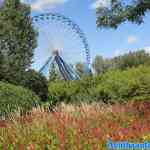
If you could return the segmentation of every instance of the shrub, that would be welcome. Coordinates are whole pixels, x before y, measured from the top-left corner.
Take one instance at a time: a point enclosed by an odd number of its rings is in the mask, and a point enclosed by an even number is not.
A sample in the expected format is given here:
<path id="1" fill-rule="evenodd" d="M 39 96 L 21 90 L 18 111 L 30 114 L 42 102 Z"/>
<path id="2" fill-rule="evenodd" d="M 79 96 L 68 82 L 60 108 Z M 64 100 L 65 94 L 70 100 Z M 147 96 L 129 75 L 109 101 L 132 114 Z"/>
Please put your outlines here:
<path id="1" fill-rule="evenodd" d="M 105 59 L 101 56 L 96 56 L 94 60 L 92 66 L 93 64 L 93 68 L 96 73 L 99 74 L 107 72 L 109 70 L 116 69 L 125 70 L 129 68 L 135 67 L 139 67 L 141 65 L 145 65 L 149 66 L 150 62 L 150 57 L 149 53 L 148 53 L 144 50 L 137 50 L 139 51 L 135 51 L 131 52 L 118 56 L 115 57 L 110 59 Z"/>
<path id="2" fill-rule="evenodd" d="M 46 78 L 47 77 L 45 77 L 40 73 L 33 70 L 28 70 L 26 73 L 24 78 L 26 78 L 23 81 L 23 86 L 24 86 L 29 89 L 33 91 L 37 95 L 41 98 L 42 101 L 46 101 L 48 97 L 48 82 Z"/>
<path id="3" fill-rule="evenodd" d="M 91 94 L 93 95 L 91 92 L 91 88 L 95 83 L 92 77 L 85 76 L 85 77 L 80 80 L 70 81 L 65 81 L 49 82 L 49 100 L 51 104 L 55 104 L 62 101 L 66 103 L 74 103 L 84 101 L 91 101 L 92 97 L 90 96 Z"/>
<path id="4" fill-rule="evenodd" d="M 50 82 L 49 85 L 49 97 L 50 101 L 55 103 L 56 104 L 58 102 L 63 101 L 67 103 L 71 102 L 79 102 L 84 101 L 88 102 L 97 101 L 102 101 L 106 103 L 119 102 L 124 102 L 128 100 L 146 100 L 150 99 L 150 67 L 145 66 L 141 66 L 137 68 L 131 68 L 127 70 L 123 71 L 119 70 L 112 70 L 107 72 L 102 75 L 98 75 L 97 77 L 86 77 L 81 79 L 77 81 L 70 81 L 64 82 L 66 81 Z"/>
<path id="5" fill-rule="evenodd" d="M 29 90 L 25 89 L 22 87 L 9 84 L 3 83 L 5 82 L 0 82 L 0 116 L 5 115 L 9 114 L 8 113 L 17 111 L 18 109 L 22 111 L 23 112 L 27 111 L 32 109 L 32 107 L 38 105 L 36 104 L 40 104 L 40 99 L 33 93 Z"/>
<path id="6" fill-rule="evenodd" d="M 50 82 L 48 87 L 49 95 L 49 99 L 48 97 L 50 104 L 55 105 L 58 101 L 62 101 L 66 98 L 67 98 L 65 94 L 65 87 L 66 83 L 63 81 L 59 81 L 55 82 Z"/>
<path id="7" fill-rule="evenodd" d="M 117 70 L 110 71 L 101 76 L 101 80 L 97 85 L 96 89 L 97 93 L 99 96 L 99 98 L 106 102 L 109 100 L 122 101 L 134 99 L 142 99 L 142 100 L 150 98 L 150 67 L 140 66 L 141 67 L 129 69 L 125 71 L 121 71 Z"/>

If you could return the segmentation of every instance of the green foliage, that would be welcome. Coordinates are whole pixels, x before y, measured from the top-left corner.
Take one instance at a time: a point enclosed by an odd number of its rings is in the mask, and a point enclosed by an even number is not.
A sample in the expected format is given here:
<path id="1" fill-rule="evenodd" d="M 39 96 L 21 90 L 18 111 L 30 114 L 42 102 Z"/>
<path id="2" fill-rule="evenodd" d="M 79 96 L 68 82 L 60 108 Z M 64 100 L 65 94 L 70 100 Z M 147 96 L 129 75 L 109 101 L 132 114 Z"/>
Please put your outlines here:
<path id="1" fill-rule="evenodd" d="M 146 12 L 150 11 L 150 1 L 148 0 L 134 0 L 126 2 L 128 4 L 124 4 L 124 1 L 118 0 L 111 0 L 110 2 L 110 6 L 104 6 L 104 8 L 101 4 L 99 8 L 98 6 L 96 13 L 97 13 L 97 26 L 100 27 L 105 27 L 109 28 L 109 27 L 113 28 L 117 28 L 119 24 L 120 24 L 123 22 L 128 21 L 139 24 L 143 23 L 143 17 L 145 16 Z"/>
<path id="2" fill-rule="evenodd" d="M 128 100 L 145 100 L 150 98 L 150 67 L 144 66 L 140 66 L 137 68 L 133 68 L 122 71 L 120 70 L 111 70 L 105 73 L 94 78 L 90 77 L 86 77 L 81 79 L 81 80 L 76 81 L 72 81 L 64 82 L 66 81 L 55 82 L 51 82 L 49 85 L 49 99 L 52 105 L 52 103 L 56 104 L 57 102 L 61 102 L 63 101 L 67 103 L 71 103 L 84 101 L 89 102 L 98 101 L 102 101 L 106 103 L 119 102 L 124 102 Z"/>
<path id="3" fill-rule="evenodd" d="M 96 56 L 94 60 L 92 65 L 94 70 L 95 70 L 95 73 L 98 74 L 106 72 L 111 66 L 110 61 L 107 59 L 105 59 L 101 56 Z"/>
<path id="4" fill-rule="evenodd" d="M 51 66 L 51 68 L 49 72 L 49 81 L 54 81 L 61 80 L 60 71 L 59 73 L 59 68 L 55 66 L 57 66 L 57 64 L 56 63 L 52 63 Z"/>
<path id="5" fill-rule="evenodd" d="M 41 73 L 37 72 L 34 70 L 29 70 L 27 71 L 26 71 L 23 82 L 22 80 L 22 85 L 27 88 L 31 90 L 37 95 L 42 99 L 40 100 L 46 101 L 48 97 L 48 82 L 46 78 L 47 77 L 44 77 Z"/>
<path id="6" fill-rule="evenodd" d="M 116 57 L 111 60 L 113 64 L 114 64 L 116 69 L 119 69 L 124 70 L 128 68 L 137 67 L 140 65 L 149 65 L 150 63 L 150 57 L 149 53 L 148 53 L 143 50 L 141 50 L 134 52 L 130 52 L 121 56 Z"/>
<path id="7" fill-rule="evenodd" d="M 104 73 L 109 70 L 116 69 L 125 70 L 129 68 L 141 66 L 139 65 L 150 65 L 150 57 L 149 53 L 148 53 L 143 50 L 138 50 L 138 51 L 126 53 L 126 54 L 119 56 L 117 56 L 111 59 L 104 59 L 104 58 L 100 56 L 96 56 L 93 62 L 93 69 L 95 70 L 96 74 Z"/>
<path id="8" fill-rule="evenodd" d="M 97 85 L 96 89 L 99 96 L 103 101 L 108 102 L 109 100 L 116 101 L 124 101 L 134 99 L 142 99 L 142 100 L 150 98 L 150 69 L 149 67 L 139 66 L 141 67 L 129 69 L 125 71 L 121 71 L 117 70 L 110 71 L 101 76 L 101 82 Z"/>
<path id="9" fill-rule="evenodd" d="M 19 83 L 22 79 L 22 77 L 24 74 L 25 70 L 29 68 L 32 62 L 33 54 L 33 49 L 35 49 L 37 44 L 36 37 L 37 34 L 33 28 L 32 23 L 32 21 L 30 15 L 30 7 L 20 3 L 20 0 L 5 0 L 4 3 L 3 7 L 0 8 L 0 57 L 2 58 L 0 64 L 0 70 L 1 68 L 0 77 L 1 82 L 3 80 L 8 81 L 11 83 L 15 84 Z"/>
<path id="10" fill-rule="evenodd" d="M 89 95 L 91 86 L 95 85 L 93 80 L 92 77 L 84 76 L 81 80 L 69 81 L 64 81 L 50 82 L 49 85 L 49 100 L 51 103 L 52 104 L 56 104 L 56 103 L 64 101 L 64 102 L 68 103 L 72 102 L 73 103 L 84 101 L 86 100 L 87 101 L 92 99 Z"/>
<path id="11" fill-rule="evenodd" d="M 79 76 L 84 76 L 86 74 L 85 71 L 84 67 L 85 67 L 83 63 L 80 62 L 76 64 L 76 71 Z"/>
<path id="12" fill-rule="evenodd" d="M 40 104 L 40 100 L 39 100 L 38 96 L 37 96 L 29 90 L 25 89 L 22 87 L 13 85 L 0 82 L 0 116 L 5 115 L 9 114 L 8 113 L 17 111 L 19 109 L 22 111 L 20 112 L 24 112 L 32 109 L 32 107 L 38 105 L 36 104 Z"/>

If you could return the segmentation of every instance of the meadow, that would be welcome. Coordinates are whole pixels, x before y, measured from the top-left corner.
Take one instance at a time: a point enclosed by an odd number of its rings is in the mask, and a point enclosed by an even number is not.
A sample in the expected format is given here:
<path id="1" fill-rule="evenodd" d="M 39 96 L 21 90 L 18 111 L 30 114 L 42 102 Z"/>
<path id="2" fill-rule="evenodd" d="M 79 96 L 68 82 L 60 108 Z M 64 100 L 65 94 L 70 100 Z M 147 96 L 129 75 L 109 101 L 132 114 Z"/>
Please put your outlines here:
<path id="1" fill-rule="evenodd" d="M 137 101 L 131 101 L 125 104 L 121 104 L 107 105 L 103 103 L 94 103 L 90 104 L 82 103 L 79 105 L 73 105 L 69 104 L 67 105 L 63 103 L 55 108 L 56 109 L 52 112 L 47 109 L 43 107 L 36 108 L 26 115 L 21 116 L 17 113 L 9 115 L 8 119 L 0 121 L 0 149 L 17 150 L 82 150 L 107 150 L 107 140 L 110 139 L 114 141 L 124 141 L 137 142 L 150 141 L 150 117 L 149 119 L 150 111 L 150 101 L 144 101 L 143 102 Z"/>
<path id="2" fill-rule="evenodd" d="M 149 102 L 150 94 L 150 70 L 149 66 L 138 66 L 140 67 L 135 67 L 124 70 L 111 70 L 99 75 L 95 77 L 88 76 L 76 81 L 48 81 L 48 89 L 47 100 L 41 99 L 32 91 L 23 87 L 14 85 L 8 83 L 0 82 L 0 126 L 0 150 L 107 150 L 107 141 L 110 139 L 117 142 L 119 141 L 138 142 L 150 141 L 150 117 L 149 119 L 150 111 L 150 100 Z M 39 94 L 43 95 L 45 94 L 45 90 Z"/>
<path id="3" fill-rule="evenodd" d="M 33 13 L 33 5 L 37 4 L 47 8 L 50 1 L 42 2 L 39 0 L 34 2 L 30 5 L 26 4 L 25 0 L 0 0 L 0 150 L 107 150 L 107 140 L 119 141 L 138 142 L 150 141 L 150 59 L 149 46 L 145 47 L 146 39 L 137 34 L 136 37 L 124 34 L 122 38 L 119 31 L 114 37 L 112 31 L 107 39 L 102 35 L 102 39 L 109 44 L 108 50 L 109 56 L 119 48 L 119 55 L 112 58 L 105 58 L 97 54 L 104 54 L 103 48 L 95 49 L 91 49 L 92 56 L 96 56 L 90 63 L 90 55 L 88 41 L 79 26 L 66 17 L 55 13 L 38 14 Z M 102 7 L 101 0 L 96 0 L 94 5 L 99 5 L 96 9 L 97 27 L 110 28 L 116 29 L 122 23 L 126 21 L 138 24 L 143 23 L 143 18 L 150 9 L 150 0 L 130 0 L 129 4 L 125 4 L 118 0 L 111 0 L 109 6 Z M 49 39 L 49 35 L 53 29 L 47 21 L 57 21 L 63 24 L 56 25 L 56 29 L 59 28 L 69 32 L 62 37 L 66 38 L 62 40 L 57 39 L 59 45 Z M 35 70 L 33 63 L 37 66 L 43 64 L 36 62 L 35 58 L 36 48 L 40 50 L 38 59 L 41 60 L 48 55 L 49 59 L 40 71 Z M 68 59 L 73 60 L 79 50 L 85 50 L 86 58 L 80 59 L 80 57 L 71 65 Z M 90 18 L 84 16 L 85 21 L 76 14 L 74 15 L 86 24 L 89 25 Z M 127 38 L 127 45 L 121 50 L 118 45 L 122 39 L 121 44 L 125 44 L 123 38 Z M 59 50 L 64 51 L 64 55 L 71 53 L 66 59 L 59 55 Z M 144 47 L 135 51 L 129 44 L 135 44 L 134 48 Z M 106 44 L 105 42 L 100 42 L 96 35 L 94 42 Z M 140 46 L 136 46 L 137 42 L 141 43 L 142 38 L 145 42 Z M 110 39 L 112 40 L 114 51 L 110 51 L 111 43 Z M 66 41 L 67 45 L 61 44 L 65 47 L 60 47 L 61 41 Z M 114 44 L 118 36 L 119 38 L 117 44 L 115 49 Z M 74 43 L 76 38 L 80 38 L 80 42 Z M 53 60 L 53 55 L 56 63 L 52 68 Z M 36 23 L 39 25 L 39 28 L 33 25 Z M 144 31 L 148 34 L 149 28 Z M 40 34 L 41 30 L 43 35 L 41 39 Z M 76 52 L 71 51 L 73 46 Z M 124 53 L 125 47 L 129 49 Z M 93 38 L 95 32 L 91 32 Z M 51 35 L 56 35 L 54 31 Z M 69 40 L 67 40 L 67 35 L 69 35 Z M 71 40 L 71 36 L 76 37 Z M 52 49 L 52 54 L 48 53 Z M 92 31 L 92 25 L 89 29 Z M 60 35 L 60 29 L 57 34 Z M 81 47 L 77 44 L 83 44 Z M 47 73 L 44 73 L 45 68 Z M 65 23 L 67 26 L 65 30 Z"/>

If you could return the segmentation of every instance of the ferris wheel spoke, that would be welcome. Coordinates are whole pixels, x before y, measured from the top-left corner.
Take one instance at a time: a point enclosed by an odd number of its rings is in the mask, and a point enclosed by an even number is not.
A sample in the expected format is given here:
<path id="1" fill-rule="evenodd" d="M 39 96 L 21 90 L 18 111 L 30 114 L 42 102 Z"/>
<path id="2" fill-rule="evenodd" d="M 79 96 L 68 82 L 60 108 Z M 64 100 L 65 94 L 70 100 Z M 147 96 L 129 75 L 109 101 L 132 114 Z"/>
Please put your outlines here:
<path id="1" fill-rule="evenodd" d="M 70 67 L 70 64 L 74 65 L 78 62 L 82 62 L 88 64 L 89 66 L 90 62 L 90 52 L 88 42 L 86 38 L 84 33 L 77 24 L 68 18 L 60 14 L 56 13 L 44 13 L 46 14 L 42 14 L 35 16 L 32 18 L 33 24 L 39 32 L 39 40 L 38 47 L 37 49 L 39 53 L 44 53 L 42 54 L 41 54 L 43 58 L 41 59 L 45 59 L 50 57 L 54 57 L 53 52 L 53 51 L 57 50 L 60 54 L 56 57 L 55 61 L 58 66 L 58 68 L 64 79 L 68 80 L 72 80 L 76 78 L 77 78 L 76 71 L 75 73 L 74 68 Z M 49 68 L 50 66 L 50 62 L 46 60 L 45 62 L 47 62 L 42 67 L 46 70 L 48 66 Z M 39 56 L 35 56 L 37 61 L 38 61 Z"/>
<path id="2" fill-rule="evenodd" d="M 63 77 L 65 80 L 69 80 L 70 78 L 69 74 L 67 74 L 67 73 L 59 58 L 60 57 L 55 57 L 56 62 L 58 66 L 60 72 L 63 76 Z"/>
<path id="3" fill-rule="evenodd" d="M 49 66 L 48 65 L 52 62 L 52 57 L 51 55 L 48 59 L 39 71 L 41 74 L 45 68 Z"/>

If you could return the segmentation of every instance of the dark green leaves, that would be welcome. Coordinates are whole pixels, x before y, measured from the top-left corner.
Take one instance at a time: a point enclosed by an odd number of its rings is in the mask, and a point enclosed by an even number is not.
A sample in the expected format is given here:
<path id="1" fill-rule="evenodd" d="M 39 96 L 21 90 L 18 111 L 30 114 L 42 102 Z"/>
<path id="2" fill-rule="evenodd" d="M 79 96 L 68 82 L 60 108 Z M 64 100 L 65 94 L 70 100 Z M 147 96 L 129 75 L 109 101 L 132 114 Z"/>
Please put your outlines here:
<path id="1" fill-rule="evenodd" d="M 148 11 L 150 10 L 150 1 L 148 0 L 137 0 L 135 1 L 133 0 L 132 3 L 126 5 L 122 2 L 124 1 L 116 0 L 111 0 L 111 7 L 101 7 L 97 8 L 96 12 L 97 16 L 97 25 L 98 27 L 113 28 L 117 28 L 119 24 L 123 23 L 121 22 L 129 21 L 134 23 L 141 24 L 143 22 L 143 18 Z"/>

